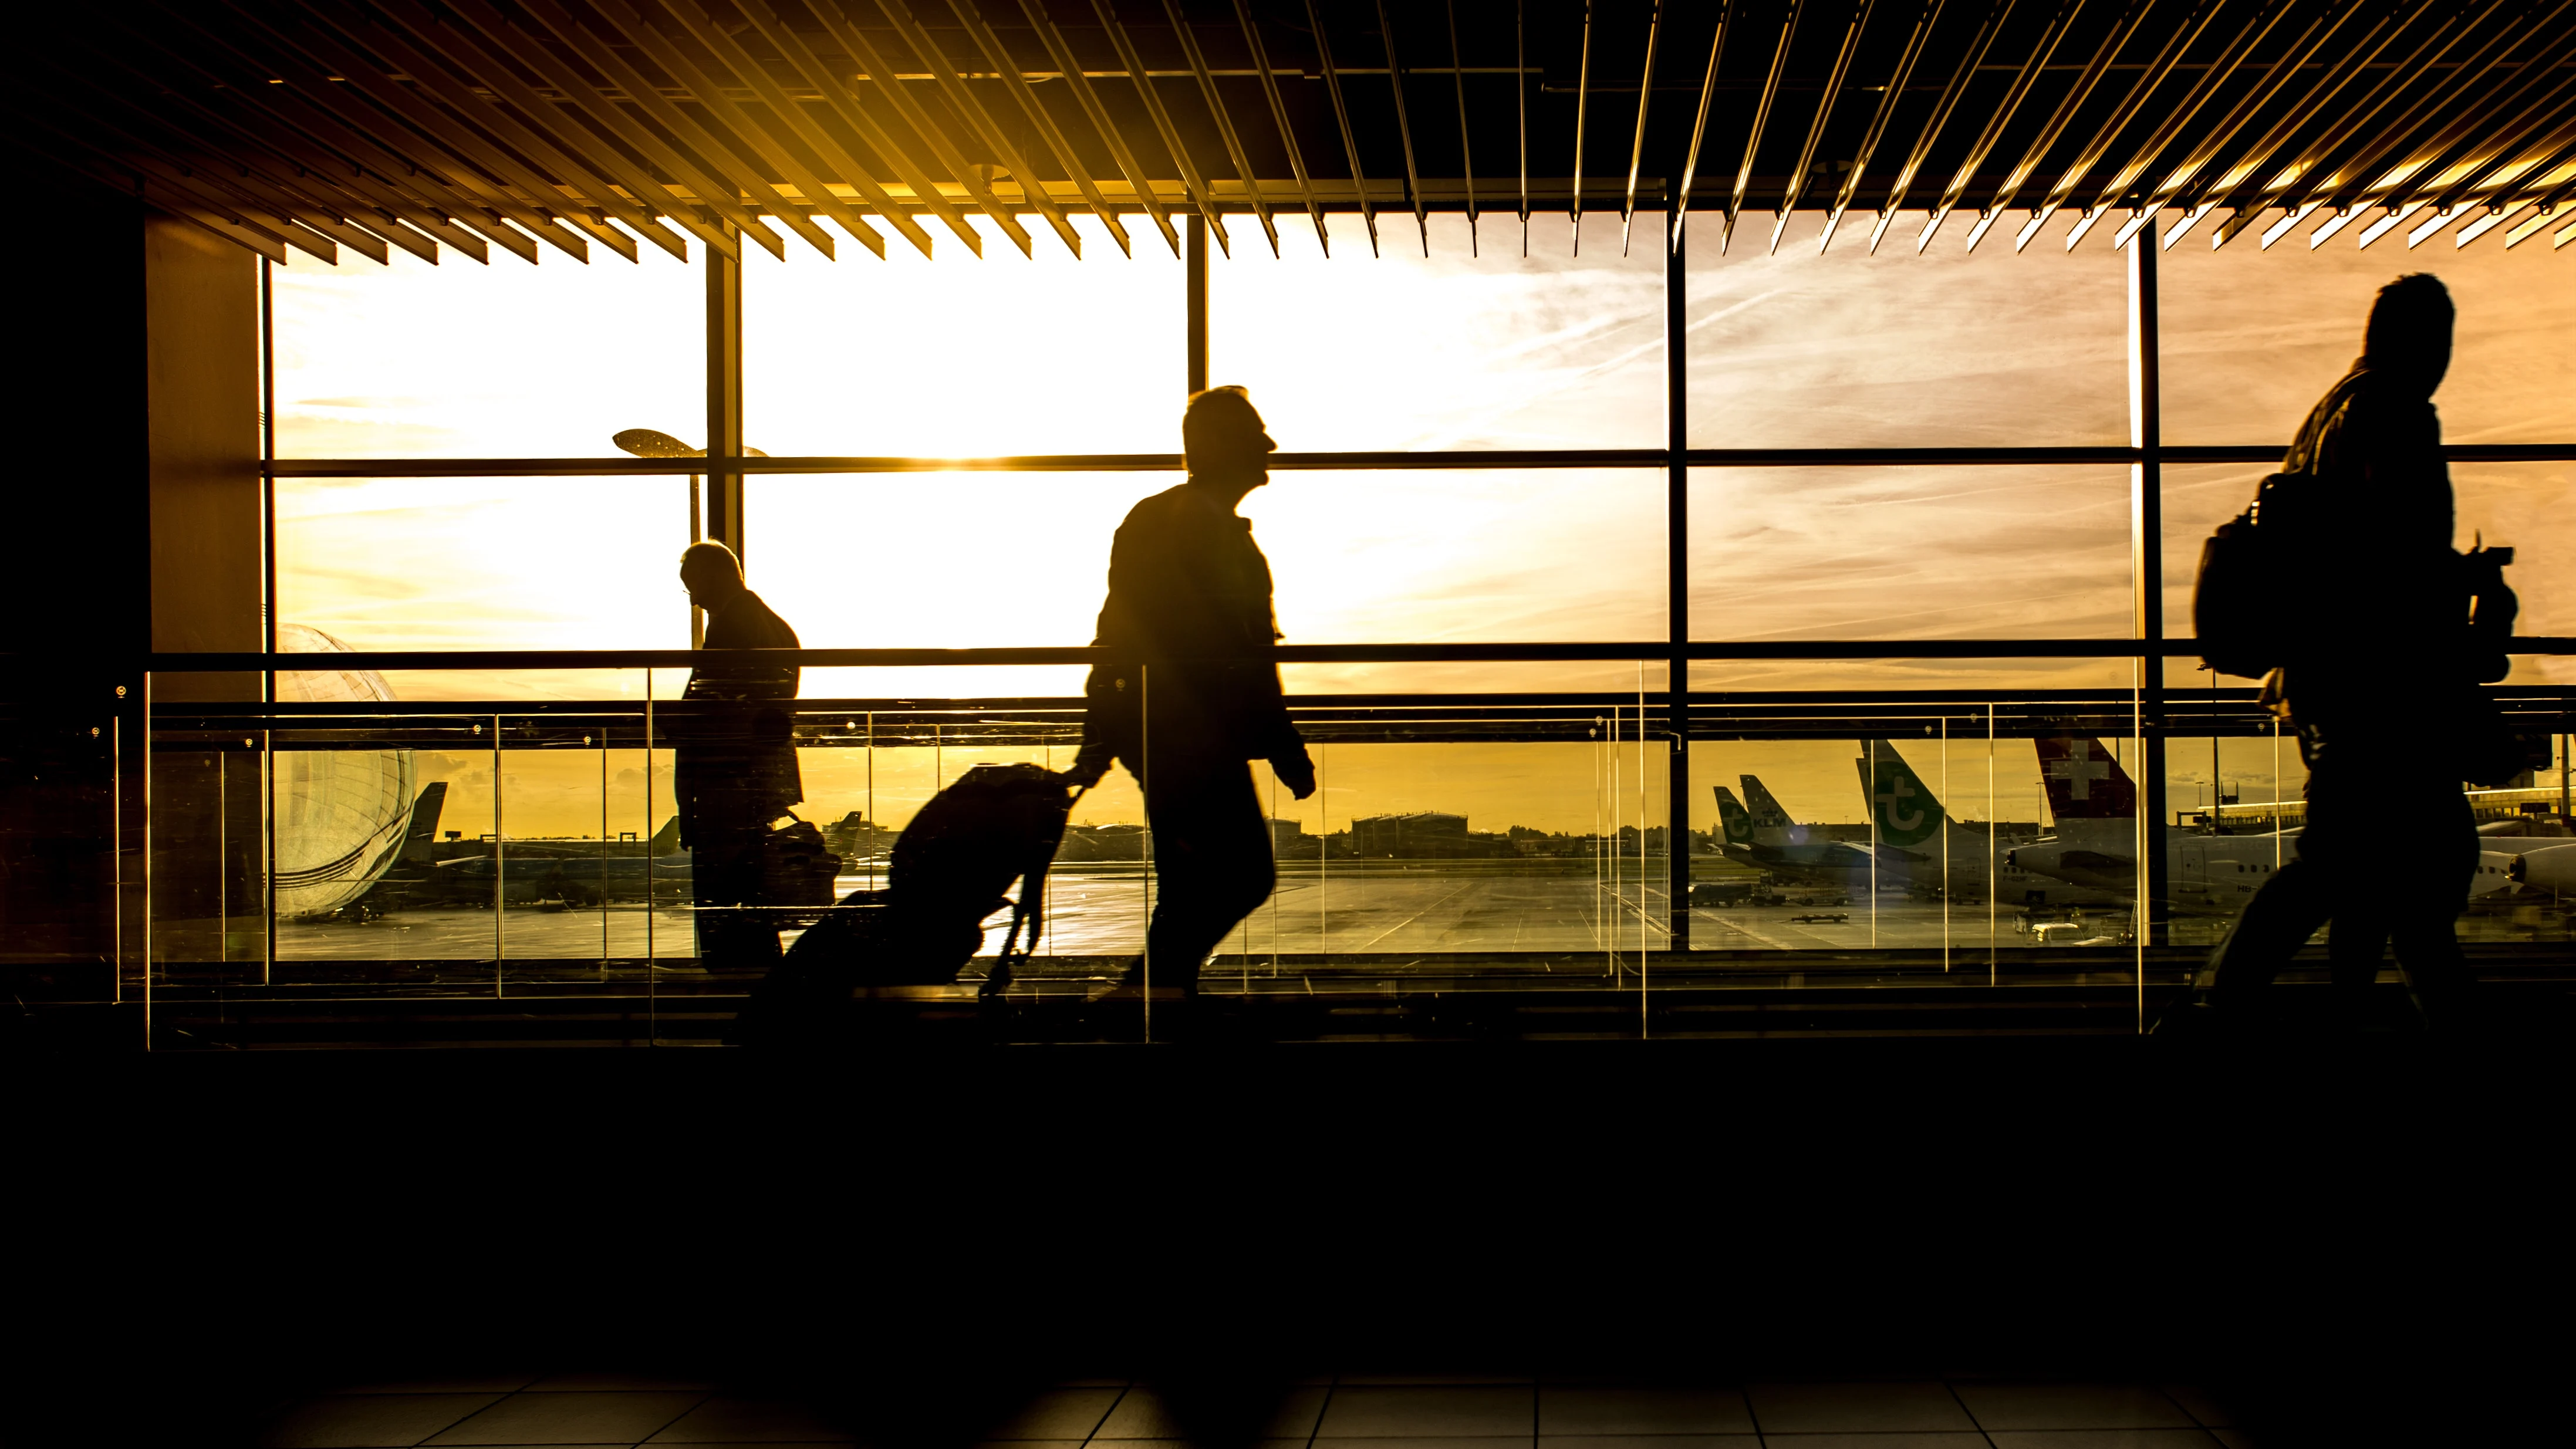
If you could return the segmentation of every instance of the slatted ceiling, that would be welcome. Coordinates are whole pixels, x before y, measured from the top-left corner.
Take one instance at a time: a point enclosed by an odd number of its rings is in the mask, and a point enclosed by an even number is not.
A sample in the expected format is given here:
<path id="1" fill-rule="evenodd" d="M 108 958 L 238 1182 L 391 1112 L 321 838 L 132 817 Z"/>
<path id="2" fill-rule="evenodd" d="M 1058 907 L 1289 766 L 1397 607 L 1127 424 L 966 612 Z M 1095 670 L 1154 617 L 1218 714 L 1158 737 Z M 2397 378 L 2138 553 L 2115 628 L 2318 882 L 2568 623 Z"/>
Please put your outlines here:
<path id="1" fill-rule="evenodd" d="M 1701 5 L 1628 0 L 473 0 L 120 0 L 42 17 L 14 105 L 24 133 L 61 162 L 271 258 L 509 253 L 586 260 L 758 245 L 778 255 L 1005 239 L 1016 251 L 1082 246 L 1076 215 L 1097 215 L 1123 252 L 1138 213 L 1177 251 L 1179 217 L 1200 216 L 1227 247 L 1247 216 L 1275 251 L 1282 222 L 1379 246 L 1378 212 L 1410 213 L 1427 249 L 1429 211 L 1696 210 L 1734 247 L 1779 245 L 1791 209 L 1824 207 L 1827 234 L 1866 211 L 1872 248 L 1892 232 L 1918 248 L 2085 239 L 2280 243 L 2576 242 L 2576 0 L 1735 0 Z"/>

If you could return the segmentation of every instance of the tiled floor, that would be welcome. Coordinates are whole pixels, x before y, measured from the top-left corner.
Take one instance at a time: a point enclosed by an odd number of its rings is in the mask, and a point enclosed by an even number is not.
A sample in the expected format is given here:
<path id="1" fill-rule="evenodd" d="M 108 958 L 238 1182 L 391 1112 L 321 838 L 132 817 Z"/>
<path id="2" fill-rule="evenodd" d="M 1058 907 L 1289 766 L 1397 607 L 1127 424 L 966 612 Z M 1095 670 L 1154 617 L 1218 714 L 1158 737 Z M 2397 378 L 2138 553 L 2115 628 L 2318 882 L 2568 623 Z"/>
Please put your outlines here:
<path id="1" fill-rule="evenodd" d="M 859 1445 L 909 1449 L 1565 1449 L 2223 1449 L 2260 1449 L 2219 1404 L 2186 1386 L 1972 1377 L 1661 1386 L 1507 1377 L 1356 1375 L 1225 1390 L 1093 1379 L 989 1397 L 947 1395 L 935 1417 L 872 1415 L 862 1394 L 844 1411 L 682 1380 L 584 1374 L 372 1384 L 316 1394 L 278 1409 L 257 1433 L 261 1449 L 375 1449 L 379 1446 Z"/>

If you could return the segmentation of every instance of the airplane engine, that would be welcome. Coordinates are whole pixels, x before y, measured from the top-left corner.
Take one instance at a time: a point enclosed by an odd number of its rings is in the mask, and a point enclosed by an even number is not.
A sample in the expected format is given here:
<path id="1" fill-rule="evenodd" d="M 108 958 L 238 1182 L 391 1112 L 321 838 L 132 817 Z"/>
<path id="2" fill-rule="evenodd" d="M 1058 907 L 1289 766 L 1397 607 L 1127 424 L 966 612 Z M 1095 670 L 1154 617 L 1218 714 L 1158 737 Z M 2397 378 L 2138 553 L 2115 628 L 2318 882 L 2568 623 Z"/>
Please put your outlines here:
<path id="1" fill-rule="evenodd" d="M 2576 842 L 2546 846 L 2512 856 L 2505 871 L 2511 880 L 2531 890 L 2565 894 L 2576 893 Z"/>
<path id="2" fill-rule="evenodd" d="M 362 896 L 401 851 L 416 792 L 413 752 L 401 749 L 281 749 L 274 753 L 277 914 L 282 918 L 325 916 Z M 292 702 L 390 702 L 393 692 L 375 671 L 322 668 L 277 674 L 279 698 Z M 278 633 L 280 652 L 322 654 L 351 652 L 348 645 L 323 631 L 301 625 L 280 625 Z"/>

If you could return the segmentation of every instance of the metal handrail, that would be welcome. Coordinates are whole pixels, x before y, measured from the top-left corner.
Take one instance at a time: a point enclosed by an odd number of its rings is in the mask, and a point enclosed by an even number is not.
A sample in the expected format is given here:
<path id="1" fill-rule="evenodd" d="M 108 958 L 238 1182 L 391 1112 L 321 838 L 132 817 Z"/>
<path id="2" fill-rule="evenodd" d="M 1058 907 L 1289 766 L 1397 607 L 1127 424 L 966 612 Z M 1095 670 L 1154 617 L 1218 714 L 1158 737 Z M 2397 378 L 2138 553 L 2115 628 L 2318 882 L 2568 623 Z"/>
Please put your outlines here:
<path id="1" fill-rule="evenodd" d="M 990 665 L 1081 665 L 1134 662 L 1134 655 L 1088 645 L 973 648 L 818 648 L 787 650 L 572 650 L 352 651 L 343 653 L 157 652 L 146 656 L 145 667 L 156 672 L 391 670 L 667 669 L 757 662 L 802 667 L 934 667 Z M 1632 642 L 1278 645 L 1271 654 L 1277 663 L 1449 663 L 1666 661 L 1677 653 L 1694 660 L 2015 659 L 2037 658 L 2198 658 L 2197 639 L 2024 639 Z M 2514 640 L 2510 652 L 2519 655 L 2576 655 L 2576 636 L 2536 636 Z M 54 656 L 18 655 L 28 663 L 72 661 Z M 85 655 L 77 662 L 94 670 L 101 661 Z"/>
<path id="2" fill-rule="evenodd" d="M 973 458 L 876 455 L 706 458 L 280 458 L 263 469 L 267 477 L 288 478 L 465 477 L 677 477 L 714 471 L 744 475 L 953 473 L 958 472 L 1098 473 L 1183 471 L 1180 453 L 1027 454 Z M 2123 445 L 1802 448 L 1694 448 L 1683 450 L 1687 466 L 1708 468 L 1783 467 L 2127 465 L 2145 460 L 2144 449 Z M 1276 453 L 1267 460 L 1272 471 L 1494 470 L 1664 468 L 1672 461 L 1667 448 L 1573 449 L 1376 450 Z M 2445 456 L 2453 463 L 2576 462 L 2576 443 L 2446 445 Z M 2279 460 L 2287 449 L 2280 444 L 2162 445 L 2156 451 L 2165 464 L 2264 464 Z"/>

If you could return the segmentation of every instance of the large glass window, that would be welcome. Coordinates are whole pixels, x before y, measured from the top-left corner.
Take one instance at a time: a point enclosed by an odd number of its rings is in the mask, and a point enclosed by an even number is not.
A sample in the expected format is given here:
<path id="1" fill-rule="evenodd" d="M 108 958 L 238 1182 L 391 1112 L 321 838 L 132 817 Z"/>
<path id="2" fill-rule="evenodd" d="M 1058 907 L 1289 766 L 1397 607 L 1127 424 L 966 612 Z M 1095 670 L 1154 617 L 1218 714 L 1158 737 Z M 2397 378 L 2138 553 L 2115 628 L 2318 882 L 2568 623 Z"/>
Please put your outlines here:
<path id="1" fill-rule="evenodd" d="M 1095 219 L 1074 222 L 1086 242 L 1081 260 L 1048 238 L 1027 258 L 988 224 L 981 259 L 944 237 L 934 260 L 896 242 L 883 260 L 857 253 L 834 263 L 793 246 L 786 262 L 749 247 L 743 277 L 745 442 L 776 456 L 990 456 L 1043 453 L 1177 452 L 1186 378 L 1182 265 L 1149 226 L 1133 226 L 1134 255 L 1124 257 Z"/>
<path id="2" fill-rule="evenodd" d="M 1745 217 L 1723 255 L 1715 215 L 1694 216 L 1687 227 L 1690 444 L 1713 448 L 2118 445 L 2128 441 L 2125 263 L 2098 228 L 2071 254 L 2062 245 L 2071 216 L 2057 219 L 2017 255 L 2005 236 L 1990 236 L 1972 253 L 1961 248 L 1970 217 L 1953 217 L 1923 255 L 1912 252 L 1917 217 L 1901 218 L 1873 257 L 1867 216 L 1848 217 L 1820 254 L 1823 213 L 1794 214 L 1775 252 L 1769 249 L 1769 218 Z"/>
<path id="3" fill-rule="evenodd" d="M 1281 255 L 1274 259 L 1251 227 L 1234 229 L 1234 254 L 1210 268 L 1211 381 L 1247 385 L 1284 450 L 1661 447 L 1665 437 L 1660 215 L 1640 213 L 1624 256 L 1615 213 L 1587 216 L 1579 254 L 1558 221 L 1534 218 L 1530 255 L 1521 256 L 1517 219 L 1487 216 L 1474 236 L 1461 215 L 1431 216 L 1427 251 L 1410 215 L 1379 216 L 1379 252 L 1373 257 L 1357 216 L 1331 216 L 1334 253 L 1329 261 L 1303 220 L 1281 217 Z"/>
<path id="4" fill-rule="evenodd" d="M 2117 466 L 2037 466 L 1702 469 L 1691 473 L 1692 637 L 1715 640 L 1897 639 L 2126 636 L 2131 630 L 2128 475 Z"/>
<path id="5" fill-rule="evenodd" d="M 2190 236 L 2160 256 L 2163 425 L 2167 443 L 2287 444 L 2313 404 L 2360 354 L 2368 312 L 2377 289 L 2404 272 L 2430 272 L 2443 280 L 2457 308 L 2454 356 L 2436 400 L 2448 443 L 2563 443 L 2576 438 L 2576 394 L 2566 383 L 2576 364 L 2576 289 L 2567 282 L 2567 258 L 2530 241 L 2509 251 L 2493 236 L 2463 250 L 2434 242 L 2410 251 L 2391 235 L 2365 251 L 2354 248 L 2355 225 L 2308 253 L 2303 225 L 2265 253 L 2246 235 L 2215 251 Z"/>
<path id="6" fill-rule="evenodd" d="M 383 267 L 345 250 L 337 268 L 302 258 L 274 271 L 277 447 L 280 457 L 592 457 L 612 454 L 614 433 L 648 427 L 700 444 L 705 420 L 704 269 L 645 247 L 634 265 L 601 250 L 587 267 L 552 254 L 538 267 L 502 255 L 483 266 L 457 257 L 436 268 L 397 250 Z"/>

